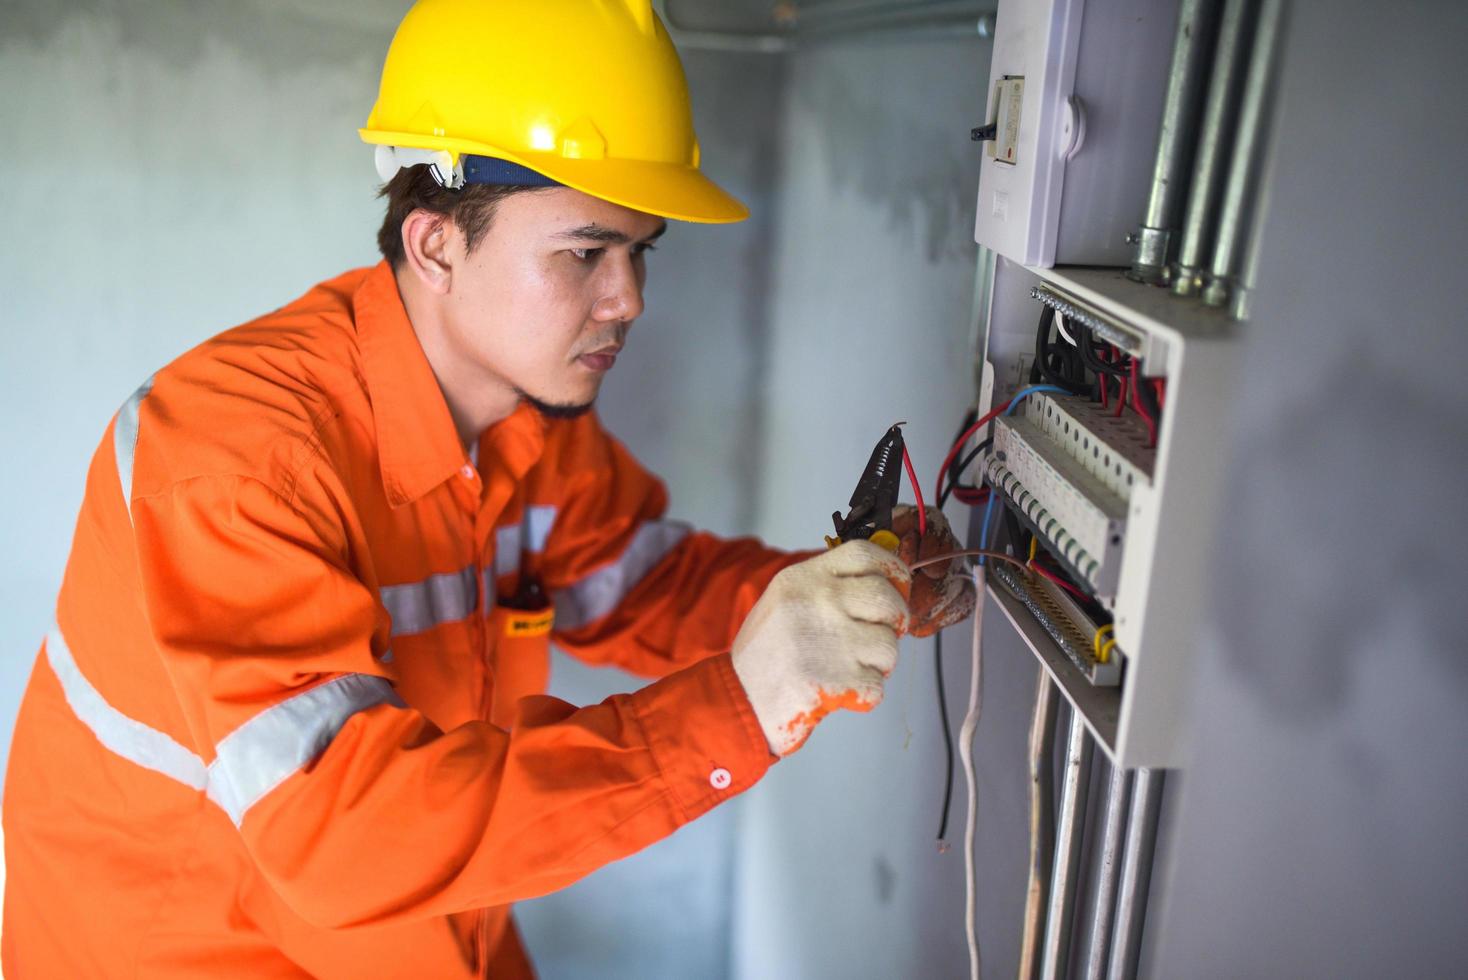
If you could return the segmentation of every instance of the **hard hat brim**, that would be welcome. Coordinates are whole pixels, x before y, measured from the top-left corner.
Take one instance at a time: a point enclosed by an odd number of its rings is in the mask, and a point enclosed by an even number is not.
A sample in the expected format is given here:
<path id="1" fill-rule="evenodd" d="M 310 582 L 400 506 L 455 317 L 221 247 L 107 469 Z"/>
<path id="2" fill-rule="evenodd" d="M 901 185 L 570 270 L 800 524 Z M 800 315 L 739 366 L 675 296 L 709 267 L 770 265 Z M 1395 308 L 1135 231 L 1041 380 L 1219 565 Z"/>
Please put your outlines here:
<path id="1" fill-rule="evenodd" d="M 365 142 L 495 157 L 525 166 L 573 189 L 627 208 L 670 219 L 701 223 L 730 223 L 744 220 L 750 215 L 747 207 L 700 172 L 697 168 L 668 163 L 614 159 L 574 159 L 551 153 L 509 153 L 499 148 L 451 138 L 363 129 L 358 131 Z"/>

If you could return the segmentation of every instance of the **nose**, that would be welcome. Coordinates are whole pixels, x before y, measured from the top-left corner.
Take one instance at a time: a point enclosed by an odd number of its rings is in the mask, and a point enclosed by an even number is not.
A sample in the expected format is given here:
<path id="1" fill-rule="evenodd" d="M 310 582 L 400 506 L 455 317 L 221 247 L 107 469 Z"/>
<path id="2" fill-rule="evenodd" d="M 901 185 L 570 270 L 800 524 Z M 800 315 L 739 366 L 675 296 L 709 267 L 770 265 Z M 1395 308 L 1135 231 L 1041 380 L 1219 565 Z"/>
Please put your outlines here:
<path id="1" fill-rule="evenodd" d="M 593 318 L 602 322 L 624 321 L 629 323 L 641 315 L 644 309 L 642 289 L 643 278 L 631 255 L 622 254 L 608 257 L 614 260 L 603 263 L 607 274 L 602 294 L 593 311 Z"/>

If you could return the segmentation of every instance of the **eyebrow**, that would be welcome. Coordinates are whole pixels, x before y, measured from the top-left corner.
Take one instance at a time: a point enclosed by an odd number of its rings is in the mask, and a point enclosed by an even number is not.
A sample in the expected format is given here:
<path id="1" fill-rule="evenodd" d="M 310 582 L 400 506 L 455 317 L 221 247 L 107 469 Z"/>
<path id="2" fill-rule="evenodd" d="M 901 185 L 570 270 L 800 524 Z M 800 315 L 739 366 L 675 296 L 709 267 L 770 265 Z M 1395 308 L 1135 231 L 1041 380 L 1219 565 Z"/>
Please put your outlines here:
<path id="1" fill-rule="evenodd" d="M 568 240 L 593 241 L 611 244 L 623 244 L 633 240 L 625 233 L 616 229 L 596 224 L 590 224 L 559 233 L 556 237 Z M 654 232 L 640 240 L 647 243 L 656 240 L 666 232 L 668 226 L 665 221 Z"/>

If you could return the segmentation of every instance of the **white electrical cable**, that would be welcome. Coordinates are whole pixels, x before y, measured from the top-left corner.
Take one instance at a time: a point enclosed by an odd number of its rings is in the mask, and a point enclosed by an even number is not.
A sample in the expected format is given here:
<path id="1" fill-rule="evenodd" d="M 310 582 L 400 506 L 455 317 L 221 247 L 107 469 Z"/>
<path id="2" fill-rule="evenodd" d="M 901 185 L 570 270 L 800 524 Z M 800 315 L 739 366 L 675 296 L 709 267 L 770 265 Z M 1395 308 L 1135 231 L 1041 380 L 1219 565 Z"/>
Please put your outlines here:
<path id="1" fill-rule="evenodd" d="M 1066 329 L 1064 316 L 1056 311 L 1054 318 L 1054 323 L 1059 335 L 1072 346 L 1078 346 L 1077 342 Z"/>
<path id="2" fill-rule="evenodd" d="M 976 607 L 972 622 L 973 633 L 971 674 L 968 709 L 959 733 L 959 749 L 967 785 L 968 801 L 964 841 L 966 888 L 965 920 L 970 962 L 970 980 L 980 980 L 981 963 L 976 924 L 976 876 L 975 847 L 977 816 L 977 780 L 973 757 L 973 745 L 982 705 L 982 630 L 984 607 L 984 567 L 976 565 L 972 569 L 977 595 Z"/>

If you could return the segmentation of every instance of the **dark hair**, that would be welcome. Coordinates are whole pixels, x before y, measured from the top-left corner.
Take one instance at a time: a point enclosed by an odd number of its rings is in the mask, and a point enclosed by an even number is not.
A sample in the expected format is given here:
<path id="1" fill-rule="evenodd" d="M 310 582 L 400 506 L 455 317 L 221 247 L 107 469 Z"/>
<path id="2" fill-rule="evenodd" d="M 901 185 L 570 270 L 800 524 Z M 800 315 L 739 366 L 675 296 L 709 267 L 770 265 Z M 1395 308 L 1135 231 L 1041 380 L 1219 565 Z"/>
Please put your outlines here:
<path id="1" fill-rule="evenodd" d="M 379 248 L 384 258 L 393 266 L 399 265 L 405 257 L 402 239 L 402 223 L 414 210 L 421 209 L 447 216 L 463 232 L 467 251 L 472 252 L 489 228 L 497 203 L 516 192 L 538 189 L 533 187 L 495 184 L 469 184 L 458 190 L 445 189 L 435 180 L 426 163 L 400 169 L 380 190 L 379 196 L 387 199 L 386 215 L 377 237 Z"/>

